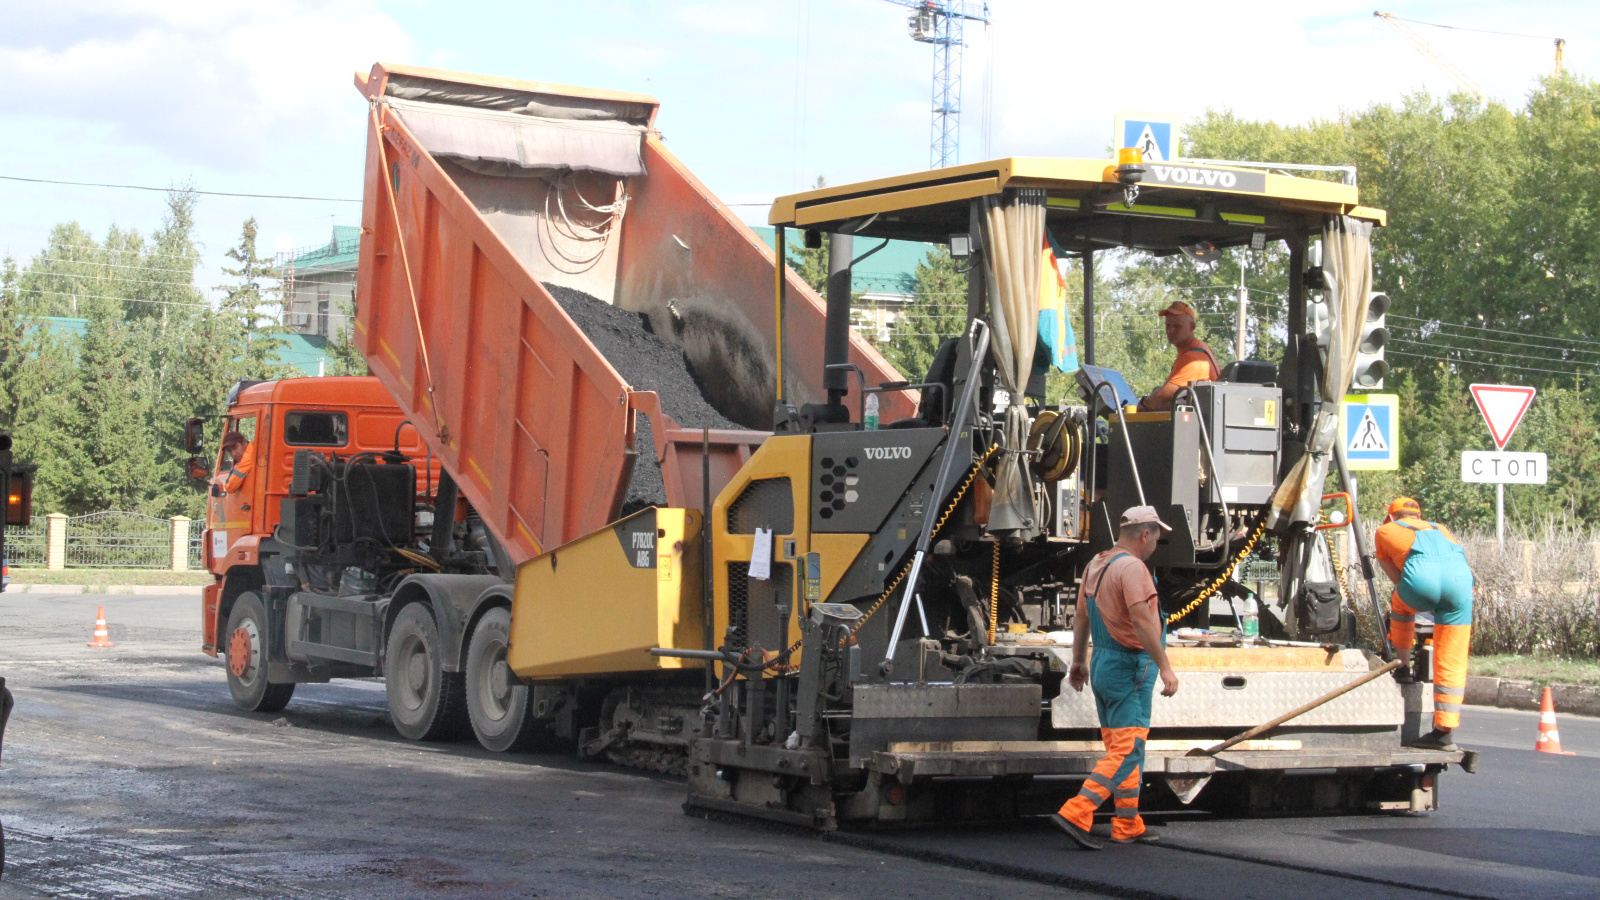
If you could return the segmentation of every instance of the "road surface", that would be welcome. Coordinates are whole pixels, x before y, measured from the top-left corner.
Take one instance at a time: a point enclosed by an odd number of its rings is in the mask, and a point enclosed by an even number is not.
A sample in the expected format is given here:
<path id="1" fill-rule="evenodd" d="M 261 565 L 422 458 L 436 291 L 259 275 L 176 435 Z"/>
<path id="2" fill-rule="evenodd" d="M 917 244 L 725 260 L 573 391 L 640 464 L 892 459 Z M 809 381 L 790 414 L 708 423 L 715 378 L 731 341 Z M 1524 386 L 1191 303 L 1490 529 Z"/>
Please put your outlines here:
<path id="1" fill-rule="evenodd" d="M 1365 898 L 1591 898 L 1600 895 L 1600 808 L 1593 785 L 1600 772 L 1600 720 L 1562 717 L 1562 738 L 1578 757 L 1534 754 L 1534 714 L 1469 707 L 1461 742 L 1483 752 L 1480 775 L 1451 772 L 1442 782 L 1442 811 L 1427 817 L 1372 816 L 1227 820 L 1199 814 L 1151 817 L 1160 844 L 1079 852 L 1045 822 L 1029 821 L 1003 828 L 819 836 L 765 825 L 684 817 L 680 781 L 553 755 L 494 755 L 466 743 L 421 746 L 400 740 L 388 725 L 382 684 L 372 680 L 301 686 L 281 716 L 246 715 L 233 707 L 218 663 L 199 653 L 197 597 L 0 595 L 0 670 L 18 698 L 0 765 L 0 813 L 7 835 L 7 867 L 0 898 L 498 898 L 905 897 L 1067 898 L 1097 896 L 1234 900 L 1358 896 Z M 96 605 L 106 604 L 114 650 L 88 649 Z"/>

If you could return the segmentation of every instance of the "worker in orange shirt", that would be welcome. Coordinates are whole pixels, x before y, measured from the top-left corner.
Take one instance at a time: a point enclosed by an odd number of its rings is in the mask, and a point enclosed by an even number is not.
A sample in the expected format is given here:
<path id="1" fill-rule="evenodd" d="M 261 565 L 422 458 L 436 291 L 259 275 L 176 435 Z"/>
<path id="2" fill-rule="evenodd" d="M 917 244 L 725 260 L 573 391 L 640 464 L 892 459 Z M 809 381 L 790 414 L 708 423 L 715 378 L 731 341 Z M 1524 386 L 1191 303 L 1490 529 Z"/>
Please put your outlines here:
<path id="1" fill-rule="evenodd" d="M 255 445 L 236 430 L 225 433 L 222 442 L 222 448 L 225 459 L 231 464 L 220 469 L 212 479 L 212 484 L 224 493 L 235 493 L 242 489 L 255 466 Z"/>
<path id="2" fill-rule="evenodd" d="M 1403 663 L 1409 664 L 1415 640 L 1415 617 L 1420 611 L 1433 613 L 1434 729 L 1410 745 L 1422 749 L 1455 750 L 1451 735 L 1459 725 L 1468 665 L 1474 580 L 1463 548 L 1443 525 L 1422 520 L 1419 502 L 1409 497 L 1399 497 L 1390 504 L 1385 522 L 1375 533 L 1375 556 L 1396 589 L 1391 598 L 1390 637 Z"/>
<path id="3" fill-rule="evenodd" d="M 1196 319 L 1194 310 L 1184 301 L 1175 301 L 1159 313 L 1164 321 L 1167 340 L 1178 351 L 1168 378 L 1161 386 L 1140 401 L 1139 409 L 1143 411 L 1171 410 L 1173 397 L 1182 388 L 1196 381 L 1217 381 L 1220 377 L 1220 369 L 1210 347 L 1195 337 Z"/>
<path id="4" fill-rule="evenodd" d="M 1050 819 L 1084 849 L 1099 850 L 1102 845 L 1090 833 L 1095 811 L 1108 800 L 1114 801 L 1112 841 L 1123 844 L 1152 841 L 1138 810 L 1146 741 L 1150 728 L 1153 689 L 1159 677 L 1162 696 L 1174 696 L 1180 683 L 1165 653 L 1165 635 L 1154 582 L 1145 561 L 1155 552 L 1162 533 L 1171 531 L 1150 505 L 1124 511 L 1115 545 L 1091 559 L 1082 577 L 1074 621 L 1073 656 L 1067 683 L 1080 693 L 1087 682 L 1094 695 L 1105 752 L 1079 790 Z"/>

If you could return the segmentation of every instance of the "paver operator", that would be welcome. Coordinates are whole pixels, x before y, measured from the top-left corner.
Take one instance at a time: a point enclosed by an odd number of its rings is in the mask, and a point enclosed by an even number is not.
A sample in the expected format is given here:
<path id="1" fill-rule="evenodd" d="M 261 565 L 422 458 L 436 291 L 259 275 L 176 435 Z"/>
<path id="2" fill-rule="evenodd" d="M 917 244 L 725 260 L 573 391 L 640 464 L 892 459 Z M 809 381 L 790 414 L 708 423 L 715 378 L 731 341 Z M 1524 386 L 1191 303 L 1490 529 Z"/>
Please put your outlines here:
<path id="1" fill-rule="evenodd" d="M 1167 341 L 1178 351 L 1167 381 L 1138 403 L 1141 411 L 1160 411 L 1172 408 L 1172 399 L 1179 389 L 1197 381 L 1217 381 L 1220 377 L 1220 369 L 1210 347 L 1195 337 L 1196 317 L 1193 308 L 1183 301 L 1175 301 L 1158 314 L 1163 318 Z"/>
<path id="2" fill-rule="evenodd" d="M 243 486 L 255 467 L 255 455 L 254 444 L 237 431 L 230 431 L 225 434 L 222 443 L 222 448 L 231 465 L 220 469 L 212 479 L 212 483 L 224 493 L 237 493 Z"/>
<path id="3" fill-rule="evenodd" d="M 1468 664 L 1474 580 L 1463 548 L 1444 525 L 1423 520 L 1419 502 L 1402 496 L 1389 505 L 1387 519 L 1375 534 L 1375 557 L 1395 588 L 1391 601 L 1389 636 L 1404 665 L 1409 665 L 1415 640 L 1415 617 L 1420 612 L 1433 613 L 1434 729 L 1410 745 L 1422 749 L 1455 750 L 1451 735 L 1459 724 Z"/>
<path id="4" fill-rule="evenodd" d="M 1159 674 L 1163 696 L 1174 696 L 1179 683 L 1165 653 L 1164 634 L 1155 585 L 1145 561 L 1154 553 L 1162 531 L 1170 531 L 1152 506 L 1138 506 L 1123 512 L 1115 545 L 1092 559 L 1084 572 L 1074 618 L 1073 660 L 1067 680 L 1080 693 L 1087 681 L 1093 693 L 1106 752 L 1080 790 L 1051 819 L 1082 847 L 1098 851 L 1102 845 L 1090 834 L 1094 813 L 1108 798 L 1114 801 L 1112 840 L 1120 844 L 1153 840 L 1137 810 L 1146 742 L 1149 732 L 1154 682 Z"/>

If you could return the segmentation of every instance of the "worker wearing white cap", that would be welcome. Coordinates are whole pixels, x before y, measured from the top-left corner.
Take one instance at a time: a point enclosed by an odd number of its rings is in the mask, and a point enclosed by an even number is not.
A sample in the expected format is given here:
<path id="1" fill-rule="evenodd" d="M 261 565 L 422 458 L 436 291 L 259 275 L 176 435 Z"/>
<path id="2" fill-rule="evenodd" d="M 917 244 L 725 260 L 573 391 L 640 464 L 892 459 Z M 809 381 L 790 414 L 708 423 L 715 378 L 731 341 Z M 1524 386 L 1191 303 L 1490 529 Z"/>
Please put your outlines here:
<path id="1" fill-rule="evenodd" d="M 1078 792 L 1051 819 L 1084 849 L 1101 850 L 1101 844 L 1090 834 L 1094 813 L 1108 798 L 1114 801 L 1112 841 L 1127 843 L 1151 841 L 1137 808 L 1155 679 L 1160 676 L 1163 696 L 1174 696 L 1179 684 L 1165 652 L 1164 635 L 1155 586 L 1145 562 L 1154 553 L 1162 532 L 1171 532 L 1151 505 L 1128 508 L 1121 517 L 1116 545 L 1092 558 L 1080 580 L 1074 622 L 1073 660 L 1067 681 L 1080 693 L 1087 681 L 1093 692 L 1106 752 Z M 1087 663 L 1091 635 L 1094 652 Z"/>

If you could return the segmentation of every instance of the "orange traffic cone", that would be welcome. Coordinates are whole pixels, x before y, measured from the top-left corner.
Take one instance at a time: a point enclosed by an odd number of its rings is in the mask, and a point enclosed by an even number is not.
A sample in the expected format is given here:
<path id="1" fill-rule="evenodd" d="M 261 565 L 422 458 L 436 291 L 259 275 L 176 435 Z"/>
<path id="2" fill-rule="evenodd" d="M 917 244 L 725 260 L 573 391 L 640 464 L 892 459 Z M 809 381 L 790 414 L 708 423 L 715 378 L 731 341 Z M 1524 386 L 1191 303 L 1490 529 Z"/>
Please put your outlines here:
<path id="1" fill-rule="evenodd" d="M 1544 688 L 1541 705 L 1541 713 L 1538 728 L 1538 735 L 1535 751 L 1562 755 L 1577 755 L 1572 751 L 1562 751 L 1554 708 L 1551 688 L 1547 684 Z"/>
<path id="2" fill-rule="evenodd" d="M 110 640 L 105 615 L 104 606 L 99 606 L 98 609 L 93 641 L 86 645 L 91 648 L 108 648 L 116 646 Z"/>

